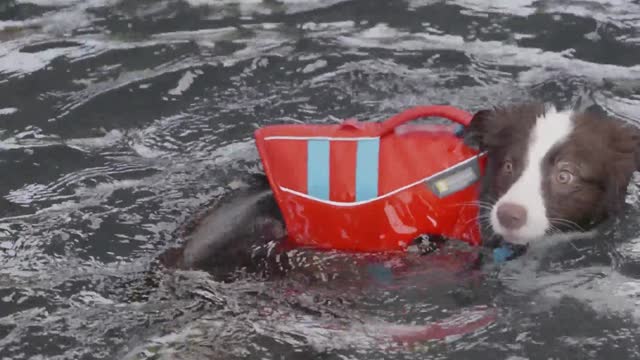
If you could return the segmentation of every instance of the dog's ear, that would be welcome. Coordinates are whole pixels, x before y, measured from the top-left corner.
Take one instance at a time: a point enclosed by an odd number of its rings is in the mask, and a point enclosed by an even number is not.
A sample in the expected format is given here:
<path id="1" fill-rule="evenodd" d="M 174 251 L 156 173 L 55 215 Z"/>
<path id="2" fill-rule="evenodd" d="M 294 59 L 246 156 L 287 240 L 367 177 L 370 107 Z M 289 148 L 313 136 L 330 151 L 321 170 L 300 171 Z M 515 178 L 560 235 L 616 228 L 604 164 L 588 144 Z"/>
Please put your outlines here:
<path id="1" fill-rule="evenodd" d="M 469 124 L 465 129 L 464 140 L 466 144 L 484 150 L 487 144 L 486 142 L 488 133 L 491 128 L 495 118 L 495 111 L 486 109 L 478 111 L 474 114 Z"/>
<path id="2" fill-rule="evenodd" d="M 608 145 L 611 152 L 611 157 L 607 163 L 608 180 L 605 188 L 607 211 L 611 214 L 619 213 L 624 206 L 628 187 L 634 172 L 640 170 L 640 130 L 634 127 L 625 125 L 618 121 L 614 121 L 608 137 Z"/>
<path id="3" fill-rule="evenodd" d="M 465 130 L 465 141 L 468 145 L 480 148 L 483 151 L 497 148 L 509 143 L 516 144 L 527 140 L 528 132 L 523 130 L 529 129 L 534 125 L 537 118 L 547 110 L 544 104 L 536 103 L 524 103 L 522 104 L 496 107 L 490 110 L 481 110 L 475 113 L 470 123 Z"/>

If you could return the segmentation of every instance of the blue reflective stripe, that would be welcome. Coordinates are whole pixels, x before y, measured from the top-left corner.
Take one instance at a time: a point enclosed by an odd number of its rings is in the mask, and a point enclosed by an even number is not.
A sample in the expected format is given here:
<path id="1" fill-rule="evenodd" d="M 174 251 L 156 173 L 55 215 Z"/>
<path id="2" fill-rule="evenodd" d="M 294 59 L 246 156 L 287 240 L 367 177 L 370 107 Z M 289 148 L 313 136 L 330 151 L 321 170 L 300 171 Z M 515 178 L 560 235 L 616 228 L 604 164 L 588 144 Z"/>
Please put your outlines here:
<path id="1" fill-rule="evenodd" d="M 377 197 L 378 193 L 378 178 L 379 156 L 379 139 L 368 139 L 358 140 L 357 146 L 356 165 L 356 201 L 362 201 L 371 199 Z"/>
<path id="2" fill-rule="evenodd" d="M 329 200 L 329 168 L 330 164 L 329 147 L 329 140 L 309 140 L 307 145 L 308 149 L 307 160 L 307 195 L 325 200 Z"/>

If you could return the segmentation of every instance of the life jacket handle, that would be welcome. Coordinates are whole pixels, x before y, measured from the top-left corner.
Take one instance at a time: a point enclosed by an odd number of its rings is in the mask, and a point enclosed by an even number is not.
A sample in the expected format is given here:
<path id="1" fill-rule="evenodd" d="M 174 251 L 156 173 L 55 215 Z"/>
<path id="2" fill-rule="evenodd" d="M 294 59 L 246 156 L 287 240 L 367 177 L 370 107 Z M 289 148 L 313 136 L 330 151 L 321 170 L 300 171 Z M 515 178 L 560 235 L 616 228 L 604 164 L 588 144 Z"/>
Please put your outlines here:
<path id="1" fill-rule="evenodd" d="M 406 123 L 420 118 L 429 117 L 442 117 L 457 123 L 465 127 L 469 124 L 472 118 L 472 114 L 460 109 L 451 106 L 443 105 L 435 105 L 431 106 L 420 106 L 412 107 L 383 121 L 377 135 L 381 137 L 393 132 L 396 127 Z"/>

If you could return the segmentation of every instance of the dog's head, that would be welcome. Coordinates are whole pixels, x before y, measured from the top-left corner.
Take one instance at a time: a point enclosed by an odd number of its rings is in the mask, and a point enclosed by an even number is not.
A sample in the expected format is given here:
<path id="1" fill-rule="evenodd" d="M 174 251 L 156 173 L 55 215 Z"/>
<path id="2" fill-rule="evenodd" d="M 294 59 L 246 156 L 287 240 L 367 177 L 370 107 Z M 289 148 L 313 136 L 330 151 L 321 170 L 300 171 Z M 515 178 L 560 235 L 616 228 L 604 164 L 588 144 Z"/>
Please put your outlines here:
<path id="1" fill-rule="evenodd" d="M 467 140 L 475 143 L 488 155 L 487 178 L 487 194 L 492 201 L 490 220 L 492 230 L 511 243 L 524 244 L 554 232 L 583 231 L 590 226 L 619 211 L 623 206 L 628 184 L 634 171 L 639 167 L 640 131 L 621 122 L 599 114 L 586 112 L 562 111 L 539 104 L 528 104 L 476 112 L 467 130 Z"/>

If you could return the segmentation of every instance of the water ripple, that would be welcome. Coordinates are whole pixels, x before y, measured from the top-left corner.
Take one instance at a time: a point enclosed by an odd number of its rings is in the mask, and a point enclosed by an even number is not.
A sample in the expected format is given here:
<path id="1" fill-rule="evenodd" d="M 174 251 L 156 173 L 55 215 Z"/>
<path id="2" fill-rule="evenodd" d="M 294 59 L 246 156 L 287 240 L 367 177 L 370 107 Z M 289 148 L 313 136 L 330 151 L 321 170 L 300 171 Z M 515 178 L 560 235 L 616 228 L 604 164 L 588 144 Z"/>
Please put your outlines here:
<path id="1" fill-rule="evenodd" d="M 503 267 L 461 273 L 473 249 L 450 249 L 441 258 L 405 257 L 392 259 L 303 251 L 290 254 L 297 267 L 288 278 L 266 282 L 248 277 L 231 284 L 218 283 L 200 272 L 163 272 L 153 262 L 158 253 L 181 242 L 177 231 L 206 205 L 249 183 L 248 176 L 262 171 L 251 134 L 262 125 L 280 123 L 334 123 L 348 117 L 376 121 L 415 104 L 447 103 L 472 111 L 490 106 L 536 98 L 567 105 L 585 96 L 608 112 L 636 125 L 640 122 L 639 4 L 621 0 L 587 1 L 451 1 L 413 0 L 372 4 L 365 0 L 168 0 L 145 2 L 114 0 L 14 0 L 0 7 L 0 183 L 0 358 L 100 359 L 297 358 L 321 357 L 346 359 L 556 358 L 571 354 L 581 358 L 631 358 L 638 352 L 638 228 L 638 178 L 627 196 L 632 209 L 597 242 L 559 245 Z M 396 338 L 413 339 L 419 333 L 442 339 L 404 344 Z M 388 283 L 363 263 L 392 271 Z M 443 329 L 464 329 L 449 335 Z"/>

